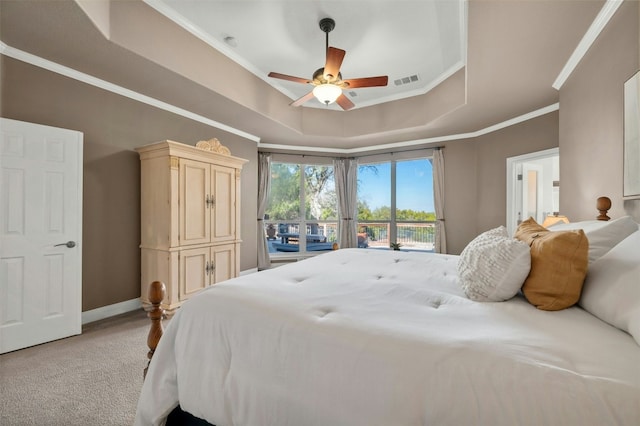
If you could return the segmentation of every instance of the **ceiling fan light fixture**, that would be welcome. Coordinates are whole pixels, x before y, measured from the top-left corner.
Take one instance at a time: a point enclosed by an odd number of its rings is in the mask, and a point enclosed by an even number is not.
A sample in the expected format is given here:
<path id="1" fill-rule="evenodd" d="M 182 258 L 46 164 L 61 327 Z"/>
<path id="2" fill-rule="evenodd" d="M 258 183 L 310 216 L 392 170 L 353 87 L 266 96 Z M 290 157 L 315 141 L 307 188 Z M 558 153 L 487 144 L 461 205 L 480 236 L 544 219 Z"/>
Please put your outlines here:
<path id="1" fill-rule="evenodd" d="M 342 89 L 336 85 L 327 83 L 318 85 L 313 89 L 313 95 L 322 103 L 328 105 L 334 103 L 338 97 L 342 94 Z"/>
<path id="2" fill-rule="evenodd" d="M 315 97 L 320 102 L 326 105 L 336 102 L 344 111 L 348 111 L 356 105 L 346 96 L 342 96 L 342 88 L 348 89 L 387 86 L 388 80 L 388 76 L 382 76 L 361 78 L 342 80 L 342 75 L 340 70 L 346 51 L 334 47 L 330 47 L 328 38 L 329 32 L 333 30 L 335 26 L 335 22 L 330 18 L 325 18 L 320 21 L 320 28 L 325 34 L 326 38 L 325 49 L 326 51 L 324 67 L 320 68 L 315 71 L 311 80 L 279 73 L 271 72 L 267 76 L 293 82 L 314 85 L 314 89 L 290 104 L 292 106 L 300 106 Z"/>

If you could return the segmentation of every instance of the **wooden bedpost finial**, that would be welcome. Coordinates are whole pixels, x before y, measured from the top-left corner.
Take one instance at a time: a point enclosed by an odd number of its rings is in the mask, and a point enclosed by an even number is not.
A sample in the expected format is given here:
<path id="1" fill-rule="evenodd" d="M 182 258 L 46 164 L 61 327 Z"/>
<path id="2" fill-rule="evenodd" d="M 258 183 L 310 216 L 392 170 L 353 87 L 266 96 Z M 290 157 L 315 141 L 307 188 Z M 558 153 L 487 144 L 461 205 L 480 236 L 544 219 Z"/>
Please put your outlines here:
<path id="1" fill-rule="evenodd" d="M 155 281 L 149 286 L 148 297 L 151 304 L 151 308 L 147 314 L 151 321 L 151 327 L 148 334 L 147 343 L 149 350 L 147 355 L 148 363 L 143 372 L 143 378 L 145 378 L 152 358 L 156 348 L 163 334 L 163 329 L 162 320 L 164 316 L 164 309 L 160 306 L 165 296 L 166 290 L 165 284 L 159 281 Z"/>
<path id="2" fill-rule="evenodd" d="M 610 209 L 612 204 L 611 199 L 605 196 L 597 198 L 597 203 L 596 207 L 600 214 L 597 216 L 597 220 L 601 220 L 606 221 L 610 220 L 610 218 L 607 214 L 608 210 Z"/>

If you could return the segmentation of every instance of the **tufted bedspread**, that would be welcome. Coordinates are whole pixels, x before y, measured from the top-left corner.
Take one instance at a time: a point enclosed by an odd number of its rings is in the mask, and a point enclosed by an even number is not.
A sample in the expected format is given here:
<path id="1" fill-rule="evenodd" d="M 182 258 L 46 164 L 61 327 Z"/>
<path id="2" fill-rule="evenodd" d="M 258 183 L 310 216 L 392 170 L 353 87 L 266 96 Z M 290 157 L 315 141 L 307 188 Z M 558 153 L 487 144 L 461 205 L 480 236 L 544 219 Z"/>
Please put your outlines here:
<path id="1" fill-rule="evenodd" d="M 173 317 L 156 351 L 139 400 L 136 425 L 162 425 L 168 413 L 177 406 L 215 425 L 291 426 L 494 425 L 569 425 L 640 424 L 640 348 L 632 338 L 577 307 L 555 312 L 539 311 L 519 296 L 501 303 L 478 303 L 467 299 L 458 284 L 456 273 L 457 256 L 362 249 L 343 249 L 300 262 L 222 282 L 188 300 Z"/>

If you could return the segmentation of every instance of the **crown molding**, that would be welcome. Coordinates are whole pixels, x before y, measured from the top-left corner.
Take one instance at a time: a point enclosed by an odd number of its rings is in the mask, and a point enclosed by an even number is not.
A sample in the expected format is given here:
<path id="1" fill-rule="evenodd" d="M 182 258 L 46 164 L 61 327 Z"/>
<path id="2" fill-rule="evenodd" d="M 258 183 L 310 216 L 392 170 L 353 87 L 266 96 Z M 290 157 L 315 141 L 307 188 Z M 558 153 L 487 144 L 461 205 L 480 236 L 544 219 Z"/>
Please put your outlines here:
<path id="1" fill-rule="evenodd" d="M 472 132 L 435 137 L 401 142 L 357 148 L 348 149 L 285 145 L 264 143 L 258 143 L 258 148 L 320 153 L 329 153 L 349 155 L 371 152 L 372 151 L 389 150 L 412 147 L 431 144 L 435 144 L 453 140 L 458 140 L 471 139 L 503 129 L 538 117 L 559 110 L 559 103 L 550 105 L 491 126 Z"/>
<path id="2" fill-rule="evenodd" d="M 488 127 L 468 133 L 443 136 L 349 149 L 283 145 L 277 144 L 261 143 L 259 137 L 234 128 L 200 115 L 156 99 L 81 72 L 9 46 L 0 41 L 0 54 L 13 58 L 111 92 L 149 105 L 237 135 L 257 143 L 258 148 L 268 149 L 289 150 L 304 152 L 340 154 L 350 154 L 367 153 L 372 151 L 389 150 L 444 142 L 454 140 L 469 139 L 484 135 L 552 112 L 559 109 L 559 102 Z"/>
<path id="3" fill-rule="evenodd" d="M 134 91 L 98 78 L 48 60 L 18 49 L 11 47 L 0 40 L 0 54 L 10 57 L 73 79 L 108 91 L 166 111 L 185 117 L 253 141 L 257 143 L 260 139 L 259 137 L 242 131 L 195 113 Z"/>
<path id="4" fill-rule="evenodd" d="M 552 86 L 552 87 L 559 91 L 566 81 L 573 72 L 579 63 L 595 41 L 620 6 L 624 0 L 607 0 L 597 16 L 583 37 L 558 76 Z"/>

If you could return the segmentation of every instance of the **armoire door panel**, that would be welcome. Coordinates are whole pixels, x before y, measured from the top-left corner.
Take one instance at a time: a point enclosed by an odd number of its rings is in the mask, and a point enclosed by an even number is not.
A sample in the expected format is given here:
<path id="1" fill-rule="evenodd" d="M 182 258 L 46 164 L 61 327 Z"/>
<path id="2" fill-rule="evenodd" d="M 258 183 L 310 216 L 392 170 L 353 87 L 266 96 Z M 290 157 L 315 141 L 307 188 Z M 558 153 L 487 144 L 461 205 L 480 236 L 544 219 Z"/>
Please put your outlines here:
<path id="1" fill-rule="evenodd" d="M 236 228 L 235 219 L 236 216 L 234 198 L 235 200 L 235 170 L 231 168 L 221 167 L 214 167 L 212 172 L 215 203 L 213 211 L 213 218 L 212 241 L 216 242 L 235 239 L 236 235 L 235 228 Z"/>
<path id="2" fill-rule="evenodd" d="M 210 165 L 206 163 L 191 160 L 181 159 L 180 164 L 180 217 L 179 221 L 180 225 L 180 244 L 184 245 L 205 243 L 210 241 L 210 203 L 207 202 L 210 192 L 210 183 L 211 179 L 210 170 Z"/>
<path id="3" fill-rule="evenodd" d="M 212 247 L 212 260 L 214 267 L 213 283 L 218 283 L 235 277 L 235 249 L 234 245 L 224 245 Z"/>
<path id="4" fill-rule="evenodd" d="M 180 288 L 179 297 L 181 301 L 185 300 L 198 291 L 210 285 L 210 271 L 207 269 L 210 261 L 210 247 L 184 250 L 180 253 Z"/>

